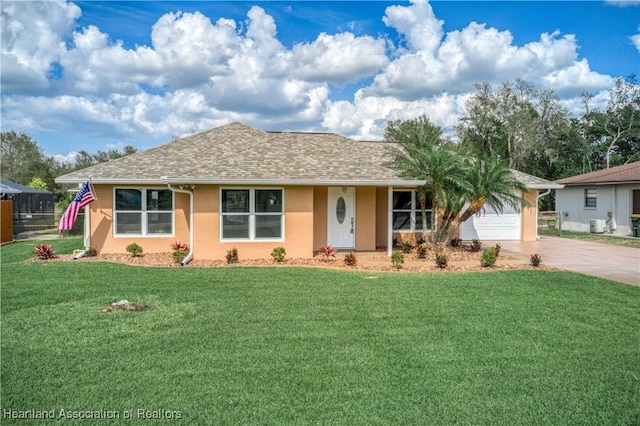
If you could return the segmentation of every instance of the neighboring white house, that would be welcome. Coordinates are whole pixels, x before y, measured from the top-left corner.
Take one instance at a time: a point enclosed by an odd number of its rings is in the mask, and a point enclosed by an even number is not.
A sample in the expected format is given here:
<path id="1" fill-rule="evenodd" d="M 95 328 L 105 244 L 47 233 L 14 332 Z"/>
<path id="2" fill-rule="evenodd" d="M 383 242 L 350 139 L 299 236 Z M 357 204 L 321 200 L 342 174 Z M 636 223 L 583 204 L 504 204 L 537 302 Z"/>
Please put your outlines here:
<path id="1" fill-rule="evenodd" d="M 558 180 L 556 183 L 563 184 L 565 188 L 556 190 L 556 210 L 563 212 L 562 229 L 581 232 L 605 232 L 623 235 L 632 235 L 633 231 L 631 219 L 631 214 L 640 214 L 640 161 Z"/>

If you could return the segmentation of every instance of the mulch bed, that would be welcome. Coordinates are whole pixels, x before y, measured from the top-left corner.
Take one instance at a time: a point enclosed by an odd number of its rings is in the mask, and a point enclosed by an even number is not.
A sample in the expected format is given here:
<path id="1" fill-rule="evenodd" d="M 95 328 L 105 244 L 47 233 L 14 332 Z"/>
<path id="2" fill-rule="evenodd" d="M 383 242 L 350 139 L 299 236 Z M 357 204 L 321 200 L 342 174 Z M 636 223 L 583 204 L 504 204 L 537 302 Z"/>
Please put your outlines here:
<path id="1" fill-rule="evenodd" d="M 346 266 L 342 260 L 347 252 L 338 252 L 335 258 L 325 259 L 319 255 L 311 259 L 299 258 L 289 258 L 282 262 L 276 262 L 271 259 L 240 259 L 238 263 L 230 265 L 223 259 L 218 260 L 200 259 L 195 258 L 185 267 L 209 267 L 270 266 L 285 267 L 289 266 L 327 268 L 346 270 L 403 272 L 479 271 L 511 270 L 526 269 L 555 269 L 542 265 L 535 267 L 520 259 L 501 254 L 493 267 L 484 267 L 480 265 L 481 252 L 473 252 L 463 248 L 448 248 L 446 252 L 449 257 L 448 267 L 442 269 L 437 266 L 434 259 L 434 253 L 430 251 L 424 259 L 419 259 L 415 253 L 405 254 L 405 261 L 401 268 L 397 269 L 392 266 L 390 258 L 383 251 L 378 255 L 368 253 L 359 260 L 355 266 Z M 71 261 L 82 262 L 105 261 L 131 265 L 157 267 L 182 267 L 175 263 L 171 253 L 166 253 L 147 253 L 137 257 L 133 257 L 129 254 L 99 254 L 93 257 L 84 257 L 76 260 L 70 255 L 62 255 L 50 261 Z"/>

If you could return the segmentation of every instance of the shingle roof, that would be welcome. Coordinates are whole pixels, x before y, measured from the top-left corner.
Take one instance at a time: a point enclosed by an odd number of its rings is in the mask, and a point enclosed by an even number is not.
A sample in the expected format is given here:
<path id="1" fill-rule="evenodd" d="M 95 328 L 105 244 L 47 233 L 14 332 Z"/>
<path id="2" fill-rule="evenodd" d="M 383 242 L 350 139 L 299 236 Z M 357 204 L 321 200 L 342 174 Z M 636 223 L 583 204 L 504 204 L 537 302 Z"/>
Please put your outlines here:
<path id="1" fill-rule="evenodd" d="M 359 142 L 336 134 L 326 133 L 267 132 L 235 122 L 173 141 L 148 150 L 67 174 L 56 179 L 60 183 L 78 183 L 90 179 L 95 183 L 151 183 L 155 182 L 204 183 L 285 182 L 311 184 L 315 182 L 365 184 L 404 182 L 394 170 L 383 166 L 385 142 Z M 413 185 L 420 181 L 410 181 Z"/>
<path id="2" fill-rule="evenodd" d="M 385 153 L 390 143 L 358 141 L 331 133 L 267 132 L 236 122 L 173 141 L 151 149 L 67 174 L 56 179 L 57 183 L 80 183 L 90 179 L 95 183 L 129 184 L 172 183 L 194 184 L 201 183 L 248 184 L 275 184 L 377 185 L 416 186 L 426 182 L 401 179 L 396 171 L 383 165 L 388 159 Z M 555 183 L 516 171 L 518 178 L 530 188 L 561 187 Z"/>
<path id="3" fill-rule="evenodd" d="M 639 161 L 623 165 L 574 176 L 555 181 L 560 184 L 571 185 L 598 184 L 616 184 L 640 182 L 640 161 Z"/>
<path id="4" fill-rule="evenodd" d="M 533 189 L 559 189 L 563 187 L 563 185 L 552 182 L 529 174 L 515 170 L 513 170 L 516 179 L 525 184 L 528 188 Z"/>

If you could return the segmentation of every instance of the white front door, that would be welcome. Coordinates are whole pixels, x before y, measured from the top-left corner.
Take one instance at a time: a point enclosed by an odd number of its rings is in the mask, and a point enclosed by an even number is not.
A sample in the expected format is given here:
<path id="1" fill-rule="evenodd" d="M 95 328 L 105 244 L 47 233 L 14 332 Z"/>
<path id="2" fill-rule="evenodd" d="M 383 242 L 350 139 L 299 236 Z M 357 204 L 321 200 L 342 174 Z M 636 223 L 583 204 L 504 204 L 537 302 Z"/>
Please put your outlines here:
<path id="1" fill-rule="evenodd" d="M 329 187 L 328 192 L 328 245 L 337 248 L 355 248 L 355 188 L 351 187 Z"/>

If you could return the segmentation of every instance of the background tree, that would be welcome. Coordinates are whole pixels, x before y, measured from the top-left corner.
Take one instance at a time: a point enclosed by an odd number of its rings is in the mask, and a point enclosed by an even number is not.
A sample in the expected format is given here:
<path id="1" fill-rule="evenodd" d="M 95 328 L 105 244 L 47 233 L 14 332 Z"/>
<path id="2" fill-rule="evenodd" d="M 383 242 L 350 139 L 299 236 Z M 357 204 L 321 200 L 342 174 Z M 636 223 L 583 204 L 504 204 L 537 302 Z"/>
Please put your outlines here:
<path id="1" fill-rule="evenodd" d="M 501 212 L 506 204 L 518 209 L 524 201 L 520 196 L 514 195 L 516 191 L 526 191 L 526 186 L 517 180 L 509 167 L 503 162 L 492 156 L 488 155 L 479 159 L 469 155 L 464 148 L 442 139 L 440 128 L 432 124 L 425 116 L 403 122 L 393 121 L 388 124 L 384 139 L 397 143 L 388 149 L 388 166 L 395 168 L 401 177 L 427 181 L 425 185 L 417 190 L 421 194 L 430 190 L 432 202 L 431 241 L 436 247 L 448 241 L 464 221 L 481 211 L 487 205 Z M 423 236 L 427 236 L 426 216 L 425 207 L 423 203 Z"/>
<path id="2" fill-rule="evenodd" d="M 628 77 L 616 79 L 614 88 L 610 91 L 605 111 L 590 110 L 587 103 L 586 113 L 583 117 L 584 134 L 592 149 L 592 155 L 593 169 L 596 170 L 640 160 L 640 87 L 635 76 L 632 75 Z"/>
<path id="3" fill-rule="evenodd" d="M 32 138 L 25 133 L 18 133 L 12 130 L 0 133 L 0 174 L 2 178 L 22 185 L 26 185 L 35 177 L 41 178 L 47 185 L 47 189 L 52 189 L 54 177 L 51 170 L 52 160 L 44 154 L 42 150 Z"/>
<path id="4" fill-rule="evenodd" d="M 31 188 L 33 188 L 43 190 L 48 190 L 47 184 L 40 178 L 38 177 L 34 177 L 29 183 L 27 186 Z"/>

